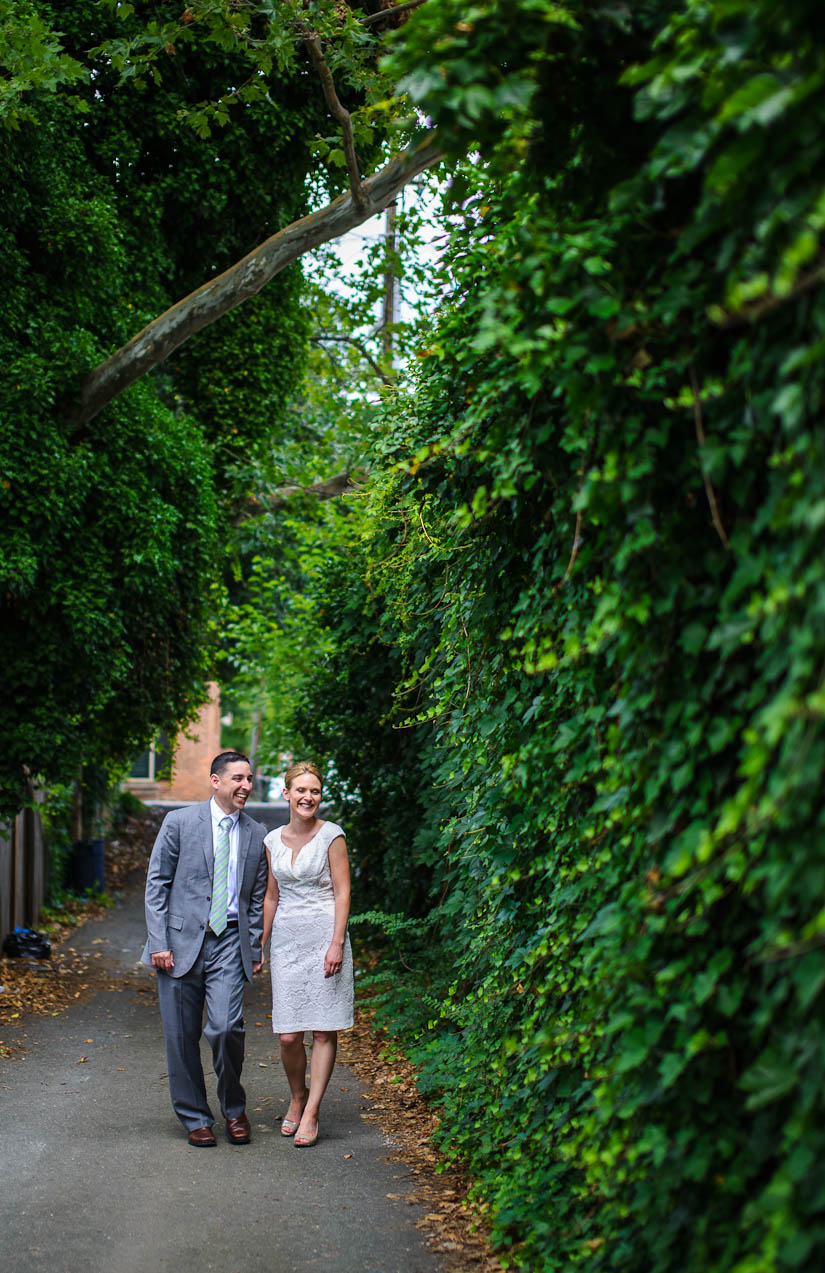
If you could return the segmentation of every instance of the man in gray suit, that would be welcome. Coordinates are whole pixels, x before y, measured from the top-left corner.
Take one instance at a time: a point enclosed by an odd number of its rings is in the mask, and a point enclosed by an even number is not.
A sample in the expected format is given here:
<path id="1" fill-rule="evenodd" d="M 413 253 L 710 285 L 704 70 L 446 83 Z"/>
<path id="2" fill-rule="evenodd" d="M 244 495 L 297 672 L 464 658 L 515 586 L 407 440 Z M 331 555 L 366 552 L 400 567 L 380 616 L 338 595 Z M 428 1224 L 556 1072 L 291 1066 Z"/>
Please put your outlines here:
<path id="1" fill-rule="evenodd" d="M 230 750 L 215 757 L 210 768 L 211 800 L 169 812 L 162 825 L 151 854 L 146 885 L 145 904 L 148 938 L 142 960 L 157 970 L 158 997 L 166 1045 L 171 1102 L 194 1147 L 216 1146 L 200 1055 L 200 1037 L 203 1032 L 210 1044 L 227 1139 L 234 1144 L 248 1144 L 252 1136 L 245 1110 L 245 1092 L 240 1080 L 244 1054 L 243 994 L 245 985 L 262 967 L 263 906 L 268 870 L 263 841 L 266 830 L 243 811 L 252 788 L 252 775 L 248 757 Z"/>

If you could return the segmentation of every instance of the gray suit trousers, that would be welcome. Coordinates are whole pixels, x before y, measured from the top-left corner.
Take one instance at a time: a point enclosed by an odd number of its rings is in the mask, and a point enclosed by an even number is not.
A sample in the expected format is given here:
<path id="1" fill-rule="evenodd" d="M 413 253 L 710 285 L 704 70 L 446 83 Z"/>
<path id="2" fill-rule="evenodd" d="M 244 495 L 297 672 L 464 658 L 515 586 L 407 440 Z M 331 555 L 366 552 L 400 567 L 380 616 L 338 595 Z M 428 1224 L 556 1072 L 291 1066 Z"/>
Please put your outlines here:
<path id="1" fill-rule="evenodd" d="M 211 1047 L 221 1110 L 226 1118 L 239 1117 L 245 1110 L 245 1093 L 240 1081 L 244 1055 L 245 1033 L 243 1015 L 244 974 L 238 929 L 230 926 L 219 937 L 207 929 L 202 948 L 194 964 L 183 976 L 173 977 L 160 970 L 157 975 L 159 1005 L 165 1038 L 170 1095 L 174 1109 L 187 1131 L 213 1124 L 214 1117 L 208 1103 L 200 1052 L 201 1028 Z"/>

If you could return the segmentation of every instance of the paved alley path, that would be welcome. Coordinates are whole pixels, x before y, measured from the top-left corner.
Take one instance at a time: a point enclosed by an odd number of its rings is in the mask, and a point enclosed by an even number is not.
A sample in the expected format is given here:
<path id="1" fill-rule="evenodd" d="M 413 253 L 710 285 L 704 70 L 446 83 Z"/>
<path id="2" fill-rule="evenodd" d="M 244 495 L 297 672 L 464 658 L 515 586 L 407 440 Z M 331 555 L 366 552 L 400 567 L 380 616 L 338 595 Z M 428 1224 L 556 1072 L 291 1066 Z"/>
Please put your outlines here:
<path id="1" fill-rule="evenodd" d="M 365 1102 L 357 1075 L 338 1065 L 322 1107 L 321 1138 L 314 1148 L 300 1151 L 278 1133 L 287 1093 L 269 1020 L 269 976 L 258 977 L 247 999 L 247 1056 L 244 1074 L 254 1141 L 246 1147 L 229 1146 L 216 1122 L 217 1149 L 191 1149 L 170 1107 L 153 972 L 136 964 L 144 939 L 141 890 L 138 885 L 116 908 L 80 929 L 70 944 L 101 955 L 101 963 L 122 979 L 123 990 L 103 992 L 56 1018 L 29 1016 L 18 1029 L 24 1054 L 0 1061 L 0 1262 L 5 1273 L 287 1273 L 437 1273 L 441 1265 L 414 1224 L 423 1210 L 404 1201 L 411 1186 L 406 1166 L 387 1160 L 393 1147 L 378 1127 L 359 1117 Z M 208 1092 L 215 1112 L 214 1077 L 204 1048 Z"/>

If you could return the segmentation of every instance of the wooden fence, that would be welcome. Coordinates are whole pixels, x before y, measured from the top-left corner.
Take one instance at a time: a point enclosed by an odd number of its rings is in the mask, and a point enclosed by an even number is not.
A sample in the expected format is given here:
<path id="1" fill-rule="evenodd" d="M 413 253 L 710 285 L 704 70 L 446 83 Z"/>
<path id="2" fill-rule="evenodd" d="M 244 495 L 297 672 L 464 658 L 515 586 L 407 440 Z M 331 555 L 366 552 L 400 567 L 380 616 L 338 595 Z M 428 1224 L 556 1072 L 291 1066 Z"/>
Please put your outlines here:
<path id="1" fill-rule="evenodd" d="M 0 826 L 0 941 L 17 926 L 28 928 L 36 927 L 45 896 L 47 867 L 46 852 L 40 816 L 37 810 L 30 808 L 18 814 L 11 825 Z"/>

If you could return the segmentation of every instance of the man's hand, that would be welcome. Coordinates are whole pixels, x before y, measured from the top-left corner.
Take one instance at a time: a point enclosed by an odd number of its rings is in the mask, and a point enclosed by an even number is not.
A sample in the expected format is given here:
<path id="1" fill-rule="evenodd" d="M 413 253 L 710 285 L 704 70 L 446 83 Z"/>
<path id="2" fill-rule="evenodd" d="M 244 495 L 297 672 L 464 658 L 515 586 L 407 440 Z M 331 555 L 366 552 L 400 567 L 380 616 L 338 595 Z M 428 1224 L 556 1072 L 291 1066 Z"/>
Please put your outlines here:
<path id="1" fill-rule="evenodd" d="M 261 946 L 261 953 L 260 960 L 253 963 L 252 968 L 253 976 L 260 972 L 263 968 L 265 961 L 265 943 L 262 939 Z"/>
<path id="2" fill-rule="evenodd" d="M 171 950 L 165 951 L 155 952 L 151 954 L 151 960 L 152 964 L 156 969 L 169 972 L 174 968 L 174 960 Z"/>

